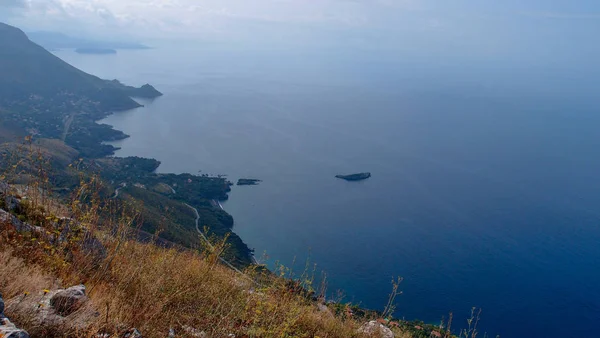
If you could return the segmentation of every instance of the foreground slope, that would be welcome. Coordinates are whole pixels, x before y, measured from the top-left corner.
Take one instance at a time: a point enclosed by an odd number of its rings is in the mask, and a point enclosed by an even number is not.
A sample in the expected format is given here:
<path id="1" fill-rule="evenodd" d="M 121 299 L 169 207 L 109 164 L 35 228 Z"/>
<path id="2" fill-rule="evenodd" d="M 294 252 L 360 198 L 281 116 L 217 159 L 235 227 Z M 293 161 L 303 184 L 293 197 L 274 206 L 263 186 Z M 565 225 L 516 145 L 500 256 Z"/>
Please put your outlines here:
<path id="1" fill-rule="evenodd" d="M 27 331 L 34 337 L 182 337 L 387 337 L 442 337 L 443 331 L 434 326 L 420 327 L 415 335 L 407 332 L 416 324 L 379 318 L 376 312 L 366 312 L 348 304 L 325 303 L 321 290 L 312 290 L 310 274 L 294 275 L 284 268 L 280 277 L 255 268 L 243 272 L 230 269 L 220 264 L 219 256 L 224 248 L 218 243 L 204 251 L 168 249 L 149 243 L 144 244 L 131 239 L 131 217 L 125 214 L 108 217 L 97 217 L 103 210 L 96 201 L 82 207 L 76 203 L 65 205 L 41 198 L 31 186 L 10 186 L 0 181 L 0 291 L 6 304 L 4 313 L 14 325 Z M 75 191 L 72 202 L 86 199 L 93 185 L 88 182 Z M 297 282 L 285 278 L 298 277 Z"/>

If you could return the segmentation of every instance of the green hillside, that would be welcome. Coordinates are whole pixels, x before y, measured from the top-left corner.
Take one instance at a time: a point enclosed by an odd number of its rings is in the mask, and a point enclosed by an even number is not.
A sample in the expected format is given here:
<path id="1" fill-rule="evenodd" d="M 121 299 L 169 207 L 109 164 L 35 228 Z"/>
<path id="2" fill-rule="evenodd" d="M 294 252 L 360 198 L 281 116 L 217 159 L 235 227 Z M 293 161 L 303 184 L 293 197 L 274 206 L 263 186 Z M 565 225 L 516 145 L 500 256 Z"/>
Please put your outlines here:
<path id="1" fill-rule="evenodd" d="M 162 94 L 149 85 L 138 88 L 128 87 L 116 81 L 107 81 L 86 73 L 68 64 L 38 45 L 29 40 L 25 33 L 17 28 L 0 23 L 0 75 L 0 97 L 1 101 L 12 100 L 18 100 L 35 94 L 47 99 L 61 94 L 82 95 L 100 103 L 104 109 L 115 110 L 133 108 L 139 106 L 130 96 L 153 98 Z"/>
<path id="2" fill-rule="evenodd" d="M 203 244 L 198 234 L 200 228 L 208 227 L 207 235 L 220 239 L 229 238 L 229 248 L 222 253 L 236 265 L 246 266 L 252 263 L 251 251 L 243 241 L 232 232 L 233 218 L 218 207 L 215 201 L 227 199 L 231 184 L 222 178 L 191 175 L 159 175 L 154 172 L 160 163 L 153 159 L 105 157 L 114 154 L 115 148 L 103 142 L 126 138 L 125 133 L 95 122 L 115 111 L 135 108 L 141 106 L 130 97 L 154 98 L 162 94 L 149 84 L 136 88 L 127 86 L 116 80 L 104 80 L 75 68 L 29 40 L 22 30 L 0 23 L 0 83 L 0 157 L 0 177 L 4 176 L 14 183 L 31 182 L 37 158 L 42 158 L 50 177 L 48 181 L 52 190 L 59 192 L 66 198 L 82 177 L 99 177 L 103 187 L 98 194 L 121 210 L 131 207 L 140 215 L 139 230 L 141 239 L 156 236 L 169 245 L 196 248 Z M 27 134 L 29 142 L 20 144 Z"/>
<path id="3" fill-rule="evenodd" d="M 153 98 L 163 95 L 148 83 L 140 88 L 127 86 L 116 80 L 104 80 L 75 68 L 33 42 L 19 29 L 0 22 L 0 90 L 0 128 L 17 131 L 16 134 L 28 134 L 40 137 L 60 139 L 80 152 L 83 157 L 99 157 L 112 154 L 116 148 L 101 142 L 122 139 L 128 136 L 107 126 L 94 123 L 114 111 L 133 109 L 141 106 L 132 97 Z"/>

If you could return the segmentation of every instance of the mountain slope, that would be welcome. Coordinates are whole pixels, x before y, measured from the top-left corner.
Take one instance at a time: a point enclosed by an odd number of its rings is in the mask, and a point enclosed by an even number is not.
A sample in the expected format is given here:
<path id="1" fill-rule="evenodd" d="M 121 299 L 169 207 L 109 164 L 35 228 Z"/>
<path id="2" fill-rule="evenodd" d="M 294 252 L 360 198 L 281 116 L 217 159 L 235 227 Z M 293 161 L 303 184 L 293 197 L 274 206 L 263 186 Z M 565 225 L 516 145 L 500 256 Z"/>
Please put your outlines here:
<path id="1" fill-rule="evenodd" d="M 96 121 L 115 111 L 133 109 L 141 106 L 132 97 L 153 98 L 163 95 L 153 87 L 147 84 L 139 88 L 126 86 L 116 80 L 109 81 L 86 73 L 70 65 L 30 40 L 21 29 L 0 23 L 0 128 L 18 131 L 19 135 L 33 135 L 39 137 L 60 139 L 80 152 L 83 157 L 99 157 L 112 154 L 116 148 L 101 142 L 126 138 L 125 134 L 108 126 L 96 124 Z"/>
<path id="2" fill-rule="evenodd" d="M 116 81 L 107 81 L 86 73 L 68 64 L 38 45 L 29 40 L 25 33 L 17 28 L 0 23 L 0 84 L 0 101 L 7 100 L 17 100 L 34 94 L 47 98 L 60 94 L 70 94 L 78 96 L 84 96 L 101 103 L 104 109 L 109 110 L 127 109 L 139 106 L 130 96 L 153 98 L 162 94 L 149 85 L 139 88 L 127 87 Z"/>
<path id="3" fill-rule="evenodd" d="M 130 97 L 142 97 L 153 98 L 162 94 L 149 84 L 138 88 L 126 86 L 116 80 L 108 81 L 88 74 L 69 65 L 29 40 L 23 32 L 11 26 L 0 24 L 0 159 L 0 178 L 7 170 L 14 181 L 22 182 L 30 179 L 20 170 L 12 169 L 14 165 L 23 164 L 23 157 L 36 157 L 30 152 L 28 156 L 22 156 L 26 148 L 20 143 L 24 136 L 38 147 L 53 174 L 54 189 L 61 192 L 70 191 L 77 182 L 69 164 L 76 162 L 79 174 L 99 175 L 110 188 L 103 192 L 106 199 L 113 195 L 112 202 L 121 206 L 132 205 L 141 216 L 140 229 L 151 234 L 143 238 L 159 238 L 186 247 L 196 248 L 203 243 L 198 233 L 192 208 L 197 210 L 202 220 L 201 226 L 209 228 L 207 234 L 222 239 L 228 236 L 230 245 L 223 254 L 240 267 L 252 264 L 252 252 L 237 235 L 232 233 L 233 219 L 221 209 L 215 207 L 213 200 L 225 200 L 230 187 L 226 179 L 188 175 L 159 175 L 154 172 L 160 163 L 156 160 L 136 158 L 103 157 L 115 154 L 116 147 L 104 142 L 123 139 L 128 136 L 108 125 L 95 123 L 114 111 L 130 109 L 140 106 Z M 171 190 L 173 186 L 177 186 L 177 193 Z"/>

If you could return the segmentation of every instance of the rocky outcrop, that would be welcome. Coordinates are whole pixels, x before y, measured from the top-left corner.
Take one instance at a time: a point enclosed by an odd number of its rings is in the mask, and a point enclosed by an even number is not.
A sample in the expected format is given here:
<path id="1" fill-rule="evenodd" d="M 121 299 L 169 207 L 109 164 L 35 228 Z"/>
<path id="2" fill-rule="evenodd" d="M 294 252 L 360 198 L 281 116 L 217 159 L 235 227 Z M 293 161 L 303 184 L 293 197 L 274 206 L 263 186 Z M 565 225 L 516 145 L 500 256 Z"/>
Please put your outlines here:
<path id="1" fill-rule="evenodd" d="M 31 332 L 35 336 L 39 336 L 44 332 L 48 331 L 53 332 L 63 332 L 67 336 L 71 333 L 80 331 L 86 328 L 98 315 L 88 304 L 88 299 L 85 295 L 85 287 L 80 285 L 65 289 L 60 289 L 51 291 L 45 290 L 37 295 L 22 295 L 9 300 L 6 304 L 10 304 L 11 313 L 16 316 L 22 317 L 27 319 L 28 327 L 39 332 Z"/>
<path id="2" fill-rule="evenodd" d="M 0 208 L 0 222 L 4 222 L 9 224 L 13 226 L 17 232 L 30 232 L 41 233 L 43 232 L 43 228 L 29 224 L 20 220 L 15 216 L 8 212 Z"/>
<path id="3" fill-rule="evenodd" d="M 330 308 L 324 304 L 320 303 L 318 303 L 317 306 L 318 311 L 325 314 L 326 315 L 331 318 L 335 317 L 334 316 L 334 315 Z"/>
<path id="4" fill-rule="evenodd" d="M 143 338 L 143 335 L 135 328 L 131 328 L 121 335 L 122 338 Z"/>
<path id="5" fill-rule="evenodd" d="M 207 338 L 208 336 L 205 332 L 188 326 L 183 326 L 183 331 L 185 332 L 186 336 L 197 338 Z M 175 333 L 173 330 L 173 337 L 175 337 Z"/>
<path id="6" fill-rule="evenodd" d="M 30 338 L 29 334 L 25 331 L 18 328 L 6 318 L 0 318 L 0 322 L 2 322 L 2 325 L 0 325 L 0 337 L 7 338 Z"/>
<path id="7" fill-rule="evenodd" d="M 19 214 L 23 212 L 23 207 L 19 198 L 9 193 L 10 189 L 10 186 L 4 182 L 0 181 L 0 201 L 3 205 L 3 209 L 0 209 L 0 222 L 13 226 L 17 232 L 30 232 L 41 233 L 43 232 L 43 228 L 26 223 L 22 221 L 13 214 Z"/>
<path id="8" fill-rule="evenodd" d="M 116 332 L 113 333 L 115 334 L 105 333 L 99 333 L 94 335 L 93 338 L 111 338 L 115 337 L 122 338 L 143 338 L 144 336 L 135 328 L 127 328 L 127 326 L 117 328 Z M 170 337 L 172 336 L 167 336 Z"/>
<path id="9" fill-rule="evenodd" d="M 364 324 L 358 331 L 360 334 L 364 334 L 368 336 L 377 337 L 390 338 L 394 338 L 393 332 L 387 327 L 377 321 L 374 320 Z"/>
<path id="10" fill-rule="evenodd" d="M 5 305 L 4 301 L 0 293 L 0 337 L 7 338 L 29 338 L 29 334 L 25 331 L 18 328 L 4 315 Z"/>
<path id="11" fill-rule="evenodd" d="M 85 293 L 86 289 L 84 285 L 77 285 L 64 290 L 60 290 L 55 293 L 50 299 L 50 304 L 59 315 L 63 316 L 67 316 L 78 310 L 84 303 L 88 301 L 88 298 Z"/>
<path id="12" fill-rule="evenodd" d="M 22 200 L 13 195 L 9 192 L 10 188 L 7 184 L 0 181 L 0 203 L 3 202 L 3 209 L 0 209 L 0 224 L 5 225 L 12 226 L 17 233 L 28 233 L 35 234 L 36 237 L 42 237 L 53 244 L 67 241 L 70 236 L 76 233 L 78 237 L 83 237 L 82 247 L 94 260 L 94 262 L 99 264 L 107 255 L 107 251 L 103 244 L 89 231 L 78 222 L 65 216 L 54 221 L 48 221 L 45 227 L 35 226 L 23 221 L 14 214 L 23 215 L 24 211 Z"/>
<path id="13" fill-rule="evenodd" d="M 10 184 L 9 186 L 6 182 L 3 181 L 0 181 L 0 194 L 6 194 L 10 188 Z"/>
<path id="14" fill-rule="evenodd" d="M 31 332 L 36 336 L 41 336 L 42 332 L 48 331 L 55 332 L 61 332 L 66 336 L 89 329 L 90 324 L 99 317 L 86 294 L 86 289 L 84 285 L 79 285 L 64 289 L 60 289 L 51 291 L 45 290 L 38 295 L 34 296 L 23 295 L 10 300 L 11 312 L 26 314 L 28 324 L 35 328 L 41 328 L 41 332 Z M 116 332 L 108 333 L 97 333 L 94 338 L 108 338 L 112 337 L 127 338 L 143 338 L 142 334 L 135 328 L 124 325 L 116 328 Z M 27 332 L 16 329 L 13 324 L 0 326 L 0 338 L 29 338 Z"/>
<path id="15" fill-rule="evenodd" d="M 258 179 L 239 179 L 237 183 L 238 186 L 249 185 L 257 185 L 262 181 Z"/>
<path id="16" fill-rule="evenodd" d="M 4 199 L 4 204 L 7 211 L 12 212 L 20 212 L 21 210 L 20 200 L 13 196 L 7 195 L 6 195 Z"/>

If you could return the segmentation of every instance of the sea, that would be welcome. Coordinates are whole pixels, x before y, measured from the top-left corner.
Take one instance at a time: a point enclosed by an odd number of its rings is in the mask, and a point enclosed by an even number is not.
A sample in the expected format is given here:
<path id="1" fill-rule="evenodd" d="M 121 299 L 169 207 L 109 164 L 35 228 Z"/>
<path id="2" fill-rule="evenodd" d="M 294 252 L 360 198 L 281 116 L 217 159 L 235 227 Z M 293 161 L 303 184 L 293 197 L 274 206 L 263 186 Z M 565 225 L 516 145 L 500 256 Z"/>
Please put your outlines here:
<path id="1" fill-rule="evenodd" d="M 235 219 L 234 231 L 255 251 L 256 259 L 273 267 L 281 263 L 300 275 L 307 270 L 326 280 L 329 298 L 383 311 L 396 277 L 403 277 L 395 311 L 396 317 L 436 324 L 453 313 L 453 329 L 465 328 L 473 306 L 480 310 L 479 337 L 590 337 L 600 337 L 600 119 L 597 74 L 575 67 L 555 68 L 504 63 L 493 64 L 428 57 L 398 58 L 365 51 L 345 53 L 329 50 L 254 49 L 208 43 L 194 45 L 184 44 L 146 50 L 119 51 L 117 55 L 81 55 L 69 50 L 55 51 L 56 56 L 89 73 L 135 86 L 150 83 L 165 94 L 157 100 L 139 100 L 145 107 L 114 114 L 102 121 L 132 136 L 116 143 L 118 156 L 143 156 L 161 160 L 158 172 L 226 175 L 232 182 L 244 177 L 263 180 L 258 186 L 235 186 L 223 206 Z M 351 183 L 335 178 L 336 174 L 373 173 L 369 180 Z"/>

